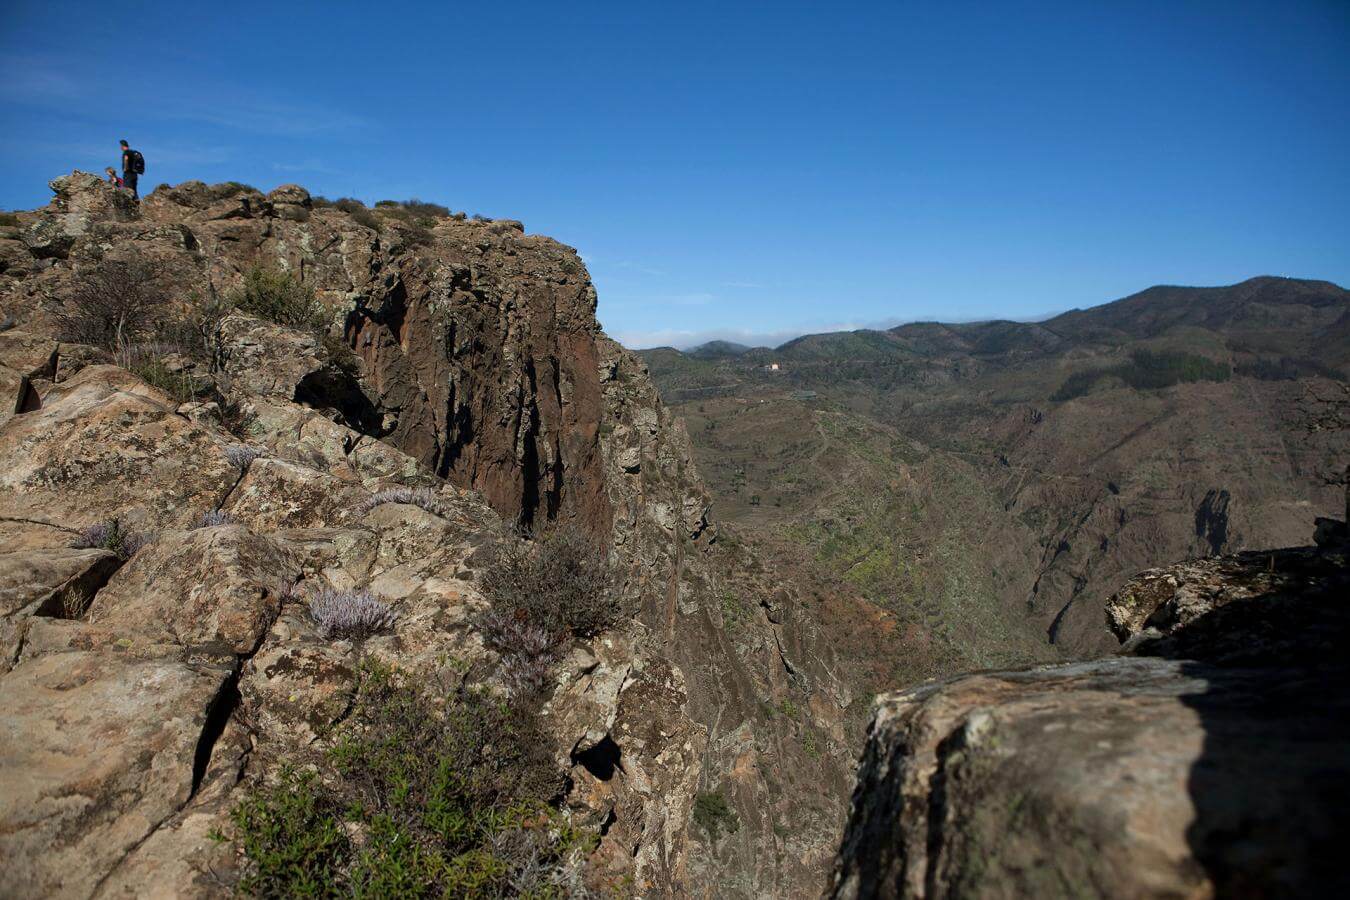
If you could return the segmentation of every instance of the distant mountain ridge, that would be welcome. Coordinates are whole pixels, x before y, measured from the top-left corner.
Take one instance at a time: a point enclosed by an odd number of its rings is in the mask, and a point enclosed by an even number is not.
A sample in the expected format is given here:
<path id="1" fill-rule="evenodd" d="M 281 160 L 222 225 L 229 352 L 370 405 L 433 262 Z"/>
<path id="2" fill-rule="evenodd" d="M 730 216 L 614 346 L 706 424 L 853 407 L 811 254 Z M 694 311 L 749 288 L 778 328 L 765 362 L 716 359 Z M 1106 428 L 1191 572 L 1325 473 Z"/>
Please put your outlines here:
<path id="1" fill-rule="evenodd" d="M 1328 281 L 1258 276 L 1230 286 L 1202 287 L 1158 285 L 1117 300 L 1084 309 L 1073 309 L 1038 322 L 995 319 L 973 322 L 915 321 L 884 330 L 868 329 L 806 334 L 774 347 L 753 347 L 726 341 L 711 341 L 680 352 L 698 359 L 721 360 L 753 354 L 773 356 L 784 361 L 817 359 L 836 353 L 855 357 L 882 358 L 953 353 L 996 355 L 1011 352 L 1047 352 L 1081 342 L 1148 339 L 1173 328 L 1187 326 L 1258 333 L 1273 329 L 1320 327 L 1331 329 L 1332 345 L 1318 348 L 1322 352 L 1333 350 L 1337 367 L 1350 360 L 1350 291 Z M 1296 314 L 1295 323 L 1281 317 Z"/>
<path id="2" fill-rule="evenodd" d="M 1016 623 L 1075 653 L 1108 649 L 1100 636 L 1101 601 L 1135 571 L 1185 558 L 1297 542 L 1310 513 L 1329 515 L 1336 507 L 1350 444 L 1350 291 L 1330 282 L 1262 276 L 1224 287 L 1155 286 L 1101 306 L 1066 312 L 1041 322 L 908 323 L 894 328 L 806 335 L 771 350 L 759 348 L 731 356 L 659 350 L 641 352 L 666 400 L 687 419 L 699 466 L 720 499 L 724 517 L 791 532 L 813 554 L 881 603 L 938 623 L 962 615 L 957 598 L 977 596 L 982 615 Z M 987 542 L 988 532 L 1000 536 L 996 554 Z"/>

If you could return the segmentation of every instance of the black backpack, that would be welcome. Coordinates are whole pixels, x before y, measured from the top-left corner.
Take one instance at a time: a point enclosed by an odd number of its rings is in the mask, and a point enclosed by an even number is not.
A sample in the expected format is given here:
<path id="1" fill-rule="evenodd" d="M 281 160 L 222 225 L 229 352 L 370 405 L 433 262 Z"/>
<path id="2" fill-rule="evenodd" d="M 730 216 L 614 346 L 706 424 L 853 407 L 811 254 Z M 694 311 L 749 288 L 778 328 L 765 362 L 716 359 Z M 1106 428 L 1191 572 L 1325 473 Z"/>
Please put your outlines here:
<path id="1" fill-rule="evenodd" d="M 138 150 L 128 150 L 131 171 L 138 175 L 145 173 L 145 163 L 143 155 Z"/>

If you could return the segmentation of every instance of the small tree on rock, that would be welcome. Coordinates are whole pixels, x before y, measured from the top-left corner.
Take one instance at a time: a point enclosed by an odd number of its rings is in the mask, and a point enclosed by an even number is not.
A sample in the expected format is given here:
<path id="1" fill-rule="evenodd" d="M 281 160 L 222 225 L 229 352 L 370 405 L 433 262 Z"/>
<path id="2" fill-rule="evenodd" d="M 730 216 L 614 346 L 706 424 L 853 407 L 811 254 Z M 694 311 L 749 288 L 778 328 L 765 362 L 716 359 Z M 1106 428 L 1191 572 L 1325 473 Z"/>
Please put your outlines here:
<path id="1" fill-rule="evenodd" d="M 62 311 L 57 314 L 61 339 L 96 346 L 111 351 L 120 364 L 128 365 L 136 342 L 152 337 L 168 312 L 169 295 L 164 265 L 154 258 L 135 257 L 128 259 L 105 259 L 85 269 L 77 270 L 75 285 Z"/>

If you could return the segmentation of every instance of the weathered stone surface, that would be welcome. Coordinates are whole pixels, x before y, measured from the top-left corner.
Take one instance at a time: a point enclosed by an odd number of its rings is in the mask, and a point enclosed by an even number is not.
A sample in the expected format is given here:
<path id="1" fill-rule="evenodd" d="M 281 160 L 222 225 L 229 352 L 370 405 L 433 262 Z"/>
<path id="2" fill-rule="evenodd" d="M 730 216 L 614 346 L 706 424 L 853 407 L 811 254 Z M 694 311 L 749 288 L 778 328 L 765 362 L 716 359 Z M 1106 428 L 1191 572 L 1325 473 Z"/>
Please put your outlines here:
<path id="1" fill-rule="evenodd" d="M 306 747 L 324 735 L 349 707 L 355 689 L 356 655 L 351 645 L 336 645 L 320 639 L 301 610 L 277 620 L 263 648 L 246 665 L 240 681 L 240 689 L 249 708 L 257 711 L 259 732 L 282 744 L 294 747 Z"/>
<path id="2" fill-rule="evenodd" d="M 98 594 L 89 617 L 103 627 L 155 634 L 161 639 L 186 646 L 220 645 L 237 654 L 251 653 L 280 608 L 279 585 L 293 581 L 299 573 L 299 561 L 282 545 L 239 524 L 165 533 L 137 553 Z"/>
<path id="3" fill-rule="evenodd" d="M 41 387 L 55 378 L 58 355 L 56 342 L 48 337 L 17 330 L 0 332 L 0 426 L 16 413 L 29 411 L 40 406 Z"/>
<path id="4" fill-rule="evenodd" d="M 103 549 L 80 549 L 58 547 L 41 550 L 0 553 L 0 615 L 10 616 L 27 611 L 45 615 L 60 616 L 60 601 L 67 592 L 78 589 L 86 590 L 90 596 L 103 585 L 120 563 L 115 554 Z"/>
<path id="5" fill-rule="evenodd" d="M 573 789 L 563 803 L 603 833 L 596 868 L 648 896 L 807 896 L 817 892 L 840 822 L 853 750 L 844 724 L 852 693 L 800 598 L 762 566 L 743 576 L 743 559 L 717 552 L 708 504 L 681 427 L 661 405 L 643 366 L 597 329 L 594 291 L 575 253 L 512 222 L 437 221 L 420 244 L 396 219 L 378 231 L 287 186 L 267 197 L 244 186 L 191 183 L 154 191 L 130 219 L 96 201 L 105 189 L 81 179 L 65 188 L 64 208 L 22 214 L 22 222 L 52 228 L 54 251 L 24 276 L 0 279 L 0 310 L 23 310 L 22 328 L 59 349 L 54 371 L 10 366 L 36 384 L 36 402 L 0 425 L 0 541 L 12 553 L 65 549 L 76 529 L 115 516 L 156 537 L 100 588 L 84 621 L 34 618 L 2 635 L 18 675 L 57 660 L 96 659 L 112 697 L 144 666 L 175 672 L 224 669 L 206 748 L 189 769 L 204 773 L 191 800 L 168 778 L 157 785 L 174 798 L 156 817 L 113 816 L 136 840 L 109 839 L 71 884 L 113 895 L 210 895 L 229 883 L 229 860 L 203 838 L 237 799 L 238 774 L 262 778 L 281 757 L 321 753 L 331 726 L 345 714 L 359 658 L 375 657 L 437 685 L 503 689 L 500 660 L 480 635 L 482 550 L 521 523 L 538 527 L 568 520 L 612 544 L 628 615 L 599 639 L 572 642 L 556 670 L 546 716 Z M 85 266 L 110 250 L 165 259 L 179 298 L 224 293 L 255 263 L 300 275 L 334 316 L 327 339 L 235 314 L 223 321 L 219 355 L 194 361 L 204 392 L 180 406 L 133 375 L 55 343 L 52 316 Z M 394 606 L 397 627 L 360 643 L 321 639 L 307 613 L 308 593 L 320 585 L 372 591 Z M 698 794 L 723 790 L 742 826 L 715 839 L 690 822 Z M 367 504 L 375 490 L 398 485 L 432 487 L 437 511 L 399 503 Z M 96 765 L 99 741 L 72 731 L 75 763 Z M 219 508 L 239 524 L 188 531 L 203 513 Z M 166 743 L 145 727 L 125 739 L 147 753 Z M 43 756 L 26 756 L 11 768 L 20 779 L 48 764 Z M 265 453 L 244 466 L 229 459 L 239 444 Z M 165 722 L 199 699 L 166 700 Z M 38 688 L 15 680 L 23 704 L 37 704 Z M 121 715 L 112 700 L 88 714 L 94 719 Z M 45 816 L 21 797 L 13 816 Z M 60 218 L 74 208 L 83 218 L 73 230 Z M 15 584 L 53 579 L 23 570 Z M 744 593 L 744 606 L 727 607 L 731 591 Z"/>
<path id="6" fill-rule="evenodd" d="M 116 652 L 72 652 L 48 654 L 22 663 L 0 679 L 0 766 L 0 854 L 6 873 L 5 896 L 90 897 L 128 852 L 191 800 L 194 788 L 194 758 L 210 706 L 230 677 L 230 668 L 169 661 L 129 661 Z"/>
<path id="7" fill-rule="evenodd" d="M 961 677 L 886 696 L 877 707 L 836 872 L 834 897 L 1059 896 L 1313 896 L 1345 893 L 1350 876 L 1336 857 L 1350 793 L 1350 672 L 1343 649 L 1350 634 L 1350 575 L 1344 555 L 1304 548 L 1197 561 L 1143 574 L 1108 604 L 1112 625 L 1135 656 Z"/>
<path id="8" fill-rule="evenodd" d="M 233 314 L 224 318 L 220 325 L 224 374 L 244 393 L 264 397 L 274 397 L 289 401 L 294 400 L 297 386 L 305 378 L 321 371 L 327 364 L 327 356 L 316 335 L 288 329 L 247 315 Z"/>
<path id="9" fill-rule="evenodd" d="M 22 241 L 37 258 L 64 258 L 69 255 L 77 240 L 88 232 L 93 224 L 100 221 L 130 221 L 138 217 L 136 205 L 128 192 L 120 190 L 93 174 L 76 170 L 70 175 L 54 179 L 50 184 L 55 196 L 48 209 L 49 214 L 32 220 L 21 232 Z"/>
<path id="10" fill-rule="evenodd" d="M 199 425 L 178 417 L 170 400 L 127 371 L 113 366 L 90 366 L 46 392 L 40 409 L 15 416 L 0 427 L 0 518 L 34 520 L 75 529 L 120 514 L 137 527 L 185 525 L 206 509 L 234 482 L 234 473 L 224 454 L 225 442 Z M 68 543 L 70 534 L 52 529 L 48 546 Z"/>
<path id="11" fill-rule="evenodd" d="M 302 465 L 268 457 L 253 461 L 223 505 L 237 519 L 259 529 L 321 527 L 342 524 L 353 520 L 357 506 L 366 495 L 354 473 L 337 471 L 346 478 L 337 477 Z"/>

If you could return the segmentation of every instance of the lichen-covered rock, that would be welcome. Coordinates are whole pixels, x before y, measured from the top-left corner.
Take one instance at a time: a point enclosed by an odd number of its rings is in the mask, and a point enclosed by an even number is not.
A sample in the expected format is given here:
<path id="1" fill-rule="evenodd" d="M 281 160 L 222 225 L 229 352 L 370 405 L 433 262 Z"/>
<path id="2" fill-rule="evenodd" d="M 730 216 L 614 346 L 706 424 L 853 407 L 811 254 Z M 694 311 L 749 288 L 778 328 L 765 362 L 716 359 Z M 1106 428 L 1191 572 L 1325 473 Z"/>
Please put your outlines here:
<path id="1" fill-rule="evenodd" d="M 300 563 L 285 546 L 237 524 L 162 534 L 134 555 L 97 595 L 88 615 L 102 627 L 155 635 L 160 640 L 189 647 L 211 645 L 226 647 L 226 653 L 251 654 L 281 607 L 279 586 L 296 580 Z"/>
<path id="2" fill-rule="evenodd" d="M 115 651 L 73 651 L 47 654 L 21 663 L 0 680 L 0 768 L 5 789 L 0 790 L 0 859 L 4 859 L 8 895 L 82 898 L 95 895 L 106 877 L 132 851 L 190 801 L 201 780 L 195 760 L 212 703 L 230 679 L 231 669 L 223 665 L 172 660 L 135 660 Z"/>
<path id="3" fill-rule="evenodd" d="M 1350 888 L 1350 876 L 1336 858 L 1350 798 L 1350 668 L 1343 651 L 1350 634 L 1350 572 L 1344 555 L 1303 548 L 1196 561 L 1143 573 L 1109 603 L 1111 624 L 1127 643 L 1127 655 L 1090 662 L 964 676 L 889 695 L 879 701 L 855 789 L 852 814 L 838 859 L 832 896 L 841 898 L 1031 896 L 1155 897 L 1340 895 Z"/>
<path id="4" fill-rule="evenodd" d="M 0 680 L 17 733 L 33 730 L 49 750 L 70 701 L 80 707 L 63 760 L 37 751 L 7 757 L 4 775 L 70 792 L 104 789 L 103 776 L 132 788 L 101 820 L 74 819 L 34 792 L 15 794 L 0 819 L 0 868 L 22 852 L 25 877 L 54 894 L 211 896 L 230 884 L 233 853 L 208 839 L 237 800 L 240 775 L 266 779 L 281 758 L 317 759 L 347 711 L 361 660 L 375 659 L 435 686 L 507 690 L 501 657 L 479 631 L 489 601 L 479 588 L 486 548 L 514 530 L 570 523 L 611 547 L 624 616 L 604 635 L 568 641 L 550 674 L 543 708 L 554 757 L 569 779 L 563 809 L 602 836 L 591 863 L 603 880 L 646 896 L 811 896 L 818 892 L 842 817 L 854 738 L 846 720 L 855 693 L 834 650 L 798 595 L 747 550 L 722 552 L 684 429 L 661 404 L 642 363 L 599 332 L 593 286 L 574 252 L 509 220 L 482 222 L 443 217 L 414 229 L 387 209 L 354 216 L 286 185 L 267 195 L 241 184 L 161 187 L 130 211 L 95 178 L 62 180 L 52 207 L 21 215 L 25 257 L 0 272 L 0 312 L 18 311 L 22 336 L 0 337 L 0 386 L 9 412 L 0 422 L 0 529 L 14 602 L 0 628 L 7 669 Z M 82 271 L 108 254 L 150 254 L 165 264 L 177 312 L 201 311 L 196 298 L 224 296 L 254 264 L 296 275 L 332 316 L 326 336 L 236 313 L 222 319 L 210 351 L 166 350 L 169 372 L 190 372 L 196 391 L 181 404 L 92 349 L 57 342 L 56 317 Z M 392 608 L 396 626 L 360 641 L 321 636 L 306 602 L 316 587 L 369 591 Z M 69 543 L 80 529 L 112 518 L 154 538 L 106 579 L 70 573 Z M 68 620 L 40 614 L 73 579 L 85 578 L 94 594 L 86 614 Z M 712 833 L 692 820 L 699 796 L 722 795 L 739 827 Z M 89 701 L 47 685 L 62 661 L 91 670 Z M 434 503 L 373 502 L 383 487 L 427 487 Z M 40 853 L 60 833 L 83 852 Z M 112 738 L 111 768 L 100 768 L 102 726 Z M 117 697 L 153 680 L 123 707 Z M 205 513 L 225 523 L 194 529 Z"/>
<path id="5" fill-rule="evenodd" d="M 225 455 L 223 438 L 175 414 L 176 406 L 168 398 L 124 369 L 112 366 L 91 366 L 46 391 L 40 408 L 11 418 L 0 431 L 0 533 L 24 531 L 27 539 L 52 547 L 69 542 L 72 531 L 120 515 L 137 528 L 185 526 L 226 492 L 237 477 Z M 48 524 L 45 530 L 32 529 L 32 522 Z"/>
<path id="6" fill-rule="evenodd" d="M 94 223 L 102 221 L 127 222 L 138 217 L 135 201 L 130 195 L 94 175 L 76 170 L 70 175 L 55 179 L 49 183 L 56 195 L 49 207 L 49 214 L 32 220 L 21 232 L 21 238 L 32 254 L 39 259 L 68 257 L 78 240 L 89 232 Z"/>

